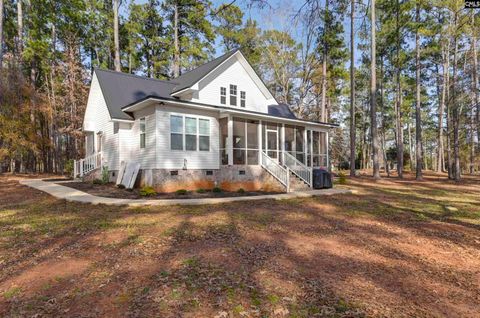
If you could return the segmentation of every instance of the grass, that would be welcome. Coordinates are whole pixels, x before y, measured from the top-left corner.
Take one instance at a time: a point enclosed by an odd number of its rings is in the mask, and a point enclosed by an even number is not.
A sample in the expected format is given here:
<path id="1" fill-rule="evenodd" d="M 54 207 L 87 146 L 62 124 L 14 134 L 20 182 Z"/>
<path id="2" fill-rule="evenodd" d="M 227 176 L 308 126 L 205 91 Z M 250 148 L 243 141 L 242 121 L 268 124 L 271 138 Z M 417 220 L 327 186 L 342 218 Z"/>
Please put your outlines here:
<path id="1" fill-rule="evenodd" d="M 271 317 L 275 316 L 300 317 L 322 316 L 342 317 L 389 316 L 396 312 L 408 316 L 474 316 L 480 309 L 477 301 L 480 288 L 478 281 L 480 229 L 480 178 L 470 178 L 460 185 L 427 175 L 427 181 L 385 179 L 377 182 L 365 177 L 350 179 L 340 187 L 356 190 L 358 194 L 276 201 L 237 202 L 225 205 L 150 207 L 133 208 L 85 205 L 57 200 L 0 177 L 0 317 L 31 316 L 43 309 L 49 300 L 55 299 L 55 305 L 48 305 L 50 315 L 86 315 L 95 307 L 99 315 L 121 316 L 127 311 L 143 316 L 216 316 L 223 312 L 233 316 Z M 458 295 L 455 306 L 448 306 L 451 294 Z"/>

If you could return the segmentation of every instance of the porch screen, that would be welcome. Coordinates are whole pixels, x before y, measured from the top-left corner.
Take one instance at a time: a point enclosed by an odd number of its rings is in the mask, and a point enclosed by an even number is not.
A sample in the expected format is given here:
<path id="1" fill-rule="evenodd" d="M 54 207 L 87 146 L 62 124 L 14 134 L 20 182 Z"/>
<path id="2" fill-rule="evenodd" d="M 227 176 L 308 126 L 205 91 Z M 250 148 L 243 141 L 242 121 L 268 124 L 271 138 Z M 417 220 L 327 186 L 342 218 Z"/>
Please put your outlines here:
<path id="1" fill-rule="evenodd" d="M 238 165 L 258 165 L 258 121 L 241 119 L 239 118 L 233 118 L 233 164 Z"/>
<path id="2" fill-rule="evenodd" d="M 285 137 L 284 150 L 289 153 L 293 156 L 297 158 L 300 162 L 304 163 L 304 143 L 305 145 L 304 136 L 304 127 L 297 126 L 285 125 Z"/>
<path id="3" fill-rule="evenodd" d="M 312 131 L 308 131 L 307 134 L 308 143 L 307 152 L 308 156 L 307 157 L 307 163 L 310 167 L 311 164 L 314 167 L 327 167 L 327 150 L 326 133 L 324 132 Z"/>

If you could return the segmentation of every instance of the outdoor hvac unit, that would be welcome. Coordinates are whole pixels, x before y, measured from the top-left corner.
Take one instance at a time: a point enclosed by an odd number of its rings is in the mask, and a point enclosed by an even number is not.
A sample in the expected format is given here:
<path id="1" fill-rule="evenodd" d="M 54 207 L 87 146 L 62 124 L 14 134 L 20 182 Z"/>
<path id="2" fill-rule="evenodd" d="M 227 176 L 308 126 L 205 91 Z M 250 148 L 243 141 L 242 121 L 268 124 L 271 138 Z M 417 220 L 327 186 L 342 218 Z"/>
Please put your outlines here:
<path id="1" fill-rule="evenodd" d="M 327 170 L 323 169 L 314 169 L 313 172 L 313 188 L 315 189 L 332 188 L 332 180 L 331 175 Z"/>

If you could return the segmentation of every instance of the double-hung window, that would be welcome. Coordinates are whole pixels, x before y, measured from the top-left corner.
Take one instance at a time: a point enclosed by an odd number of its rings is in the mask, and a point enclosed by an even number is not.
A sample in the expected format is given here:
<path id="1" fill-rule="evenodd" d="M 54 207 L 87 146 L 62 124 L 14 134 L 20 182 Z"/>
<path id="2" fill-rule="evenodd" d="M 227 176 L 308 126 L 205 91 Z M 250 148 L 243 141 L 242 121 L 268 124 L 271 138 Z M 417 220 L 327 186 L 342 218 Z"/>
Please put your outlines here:
<path id="1" fill-rule="evenodd" d="M 209 151 L 210 149 L 210 121 L 207 119 L 199 119 L 199 150 L 202 151 Z"/>
<path id="2" fill-rule="evenodd" d="M 185 145 L 186 150 L 191 151 L 193 151 L 197 150 L 197 119 L 195 118 L 189 117 L 185 117 Z"/>
<path id="3" fill-rule="evenodd" d="M 220 103 L 224 105 L 226 104 L 226 87 L 220 87 Z"/>
<path id="4" fill-rule="evenodd" d="M 240 91 L 240 105 L 241 107 L 245 107 L 246 105 L 246 92 L 244 91 Z"/>
<path id="5" fill-rule="evenodd" d="M 183 116 L 179 116 L 173 115 L 170 118 L 171 143 L 171 150 L 183 150 Z"/>
<path id="6" fill-rule="evenodd" d="M 140 132 L 140 148 L 145 148 L 146 142 L 146 122 L 145 118 L 140 118 L 139 124 Z"/>
<path id="7" fill-rule="evenodd" d="M 230 105 L 235 106 L 237 106 L 237 86 L 235 85 L 230 85 Z"/>
<path id="8" fill-rule="evenodd" d="M 171 115 L 170 120 L 171 146 L 171 150 L 202 151 L 210 151 L 210 120 L 208 119 L 177 115 Z"/>

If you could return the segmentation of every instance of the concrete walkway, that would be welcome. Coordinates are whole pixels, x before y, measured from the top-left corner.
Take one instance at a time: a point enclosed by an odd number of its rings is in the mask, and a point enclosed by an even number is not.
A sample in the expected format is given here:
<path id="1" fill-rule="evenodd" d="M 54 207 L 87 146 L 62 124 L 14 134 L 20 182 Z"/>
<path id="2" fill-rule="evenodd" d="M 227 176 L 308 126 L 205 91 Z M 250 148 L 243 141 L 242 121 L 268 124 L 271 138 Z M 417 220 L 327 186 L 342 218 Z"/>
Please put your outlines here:
<path id="1" fill-rule="evenodd" d="M 59 199 L 65 199 L 66 201 L 75 202 L 96 204 L 138 206 L 157 206 L 180 205 L 194 205 L 217 204 L 240 201 L 251 201 L 271 199 L 275 200 L 279 200 L 317 196 L 330 195 L 348 193 L 353 193 L 349 190 L 337 189 L 331 189 L 313 190 L 280 194 L 261 195 L 255 196 L 233 197 L 212 198 L 190 199 L 161 199 L 157 200 L 153 199 L 148 200 L 142 199 L 120 199 L 95 196 L 66 186 L 60 185 L 53 181 L 45 181 L 38 179 L 24 179 L 19 181 L 20 184 L 28 186 L 47 193 Z"/>

